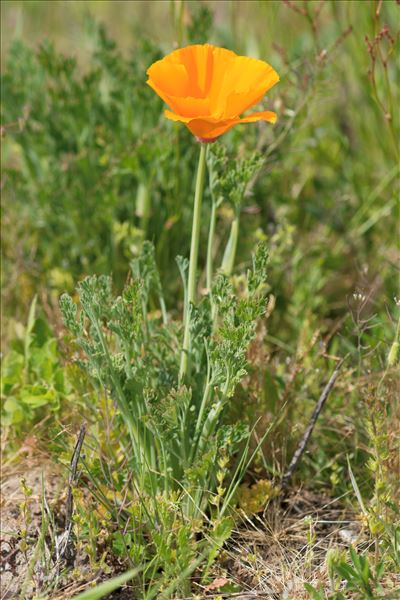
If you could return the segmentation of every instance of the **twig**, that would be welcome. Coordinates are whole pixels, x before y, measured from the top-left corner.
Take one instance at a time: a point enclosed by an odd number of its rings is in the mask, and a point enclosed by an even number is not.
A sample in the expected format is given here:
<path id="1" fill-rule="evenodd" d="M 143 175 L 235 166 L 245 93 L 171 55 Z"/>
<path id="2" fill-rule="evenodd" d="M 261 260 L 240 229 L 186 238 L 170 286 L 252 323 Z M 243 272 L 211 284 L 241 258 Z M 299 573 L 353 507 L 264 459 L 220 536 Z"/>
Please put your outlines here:
<path id="1" fill-rule="evenodd" d="M 247 591 L 249 592 L 219 592 L 215 594 L 205 596 L 203 597 L 212 600 L 222 599 L 225 600 L 229 600 L 230 598 L 240 600 L 257 600 L 264 599 L 266 600 L 272 596 L 259 592 Z M 186 597 L 180 598 L 177 600 L 191 600 L 194 596 Z"/>
<path id="2" fill-rule="evenodd" d="M 72 519 L 73 509 L 73 495 L 72 491 L 73 487 L 73 484 L 77 478 L 77 468 L 84 439 L 86 434 L 86 423 L 83 423 L 80 429 L 73 453 L 70 465 L 70 472 L 68 484 L 68 493 L 66 505 L 66 519 L 65 523 L 66 527 L 69 525 Z"/>
<path id="3" fill-rule="evenodd" d="M 56 561 L 59 566 L 61 559 L 66 558 L 69 562 L 73 560 L 74 556 L 74 544 L 72 539 L 73 515 L 73 485 L 77 478 L 77 469 L 83 443 L 86 433 L 86 423 L 83 423 L 80 429 L 74 449 L 70 465 L 70 471 L 68 483 L 68 490 L 65 514 L 65 528 L 63 533 L 56 538 Z"/>
<path id="4" fill-rule="evenodd" d="M 299 462 L 305 450 L 314 428 L 318 417 L 330 393 L 333 388 L 339 373 L 340 369 L 347 357 L 344 357 L 337 365 L 322 393 L 313 411 L 310 421 L 302 438 L 299 443 L 287 470 L 284 475 L 281 482 L 281 487 L 284 491 L 286 489 Z"/>

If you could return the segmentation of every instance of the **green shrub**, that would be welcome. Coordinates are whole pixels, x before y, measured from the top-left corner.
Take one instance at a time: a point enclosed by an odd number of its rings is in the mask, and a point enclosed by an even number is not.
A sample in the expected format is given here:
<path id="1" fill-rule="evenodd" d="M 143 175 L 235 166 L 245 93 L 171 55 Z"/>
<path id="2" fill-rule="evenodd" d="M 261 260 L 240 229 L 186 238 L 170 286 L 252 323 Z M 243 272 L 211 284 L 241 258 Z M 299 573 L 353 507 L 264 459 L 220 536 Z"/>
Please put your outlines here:
<path id="1" fill-rule="evenodd" d="M 27 432 L 42 419 L 57 415 L 60 411 L 61 403 L 72 394 L 72 388 L 66 372 L 61 362 L 56 340 L 53 335 L 46 321 L 42 318 L 36 316 L 36 296 L 31 305 L 27 325 L 17 324 L 17 336 L 2 361 L 1 382 L 2 414 L 2 423 L 6 428 L 11 427 L 14 433 Z"/>

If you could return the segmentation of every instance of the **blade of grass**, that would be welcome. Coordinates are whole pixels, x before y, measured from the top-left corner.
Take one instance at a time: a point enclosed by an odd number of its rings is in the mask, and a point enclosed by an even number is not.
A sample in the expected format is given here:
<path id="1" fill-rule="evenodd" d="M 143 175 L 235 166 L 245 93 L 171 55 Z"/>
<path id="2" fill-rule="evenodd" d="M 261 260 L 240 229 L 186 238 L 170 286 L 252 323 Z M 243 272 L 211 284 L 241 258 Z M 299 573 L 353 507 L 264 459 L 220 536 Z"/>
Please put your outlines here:
<path id="1" fill-rule="evenodd" d="M 106 581 L 95 588 L 88 590 L 77 595 L 71 600 L 97 600 L 106 597 L 106 596 L 119 588 L 130 580 L 137 576 L 142 569 L 142 567 L 138 567 L 123 574 Z"/>
<path id="2" fill-rule="evenodd" d="M 364 504 L 360 491 L 352 470 L 350 463 L 349 457 L 347 455 L 347 460 L 350 478 L 352 485 L 358 501 L 361 509 L 364 515 L 367 515 L 368 513 Z"/>

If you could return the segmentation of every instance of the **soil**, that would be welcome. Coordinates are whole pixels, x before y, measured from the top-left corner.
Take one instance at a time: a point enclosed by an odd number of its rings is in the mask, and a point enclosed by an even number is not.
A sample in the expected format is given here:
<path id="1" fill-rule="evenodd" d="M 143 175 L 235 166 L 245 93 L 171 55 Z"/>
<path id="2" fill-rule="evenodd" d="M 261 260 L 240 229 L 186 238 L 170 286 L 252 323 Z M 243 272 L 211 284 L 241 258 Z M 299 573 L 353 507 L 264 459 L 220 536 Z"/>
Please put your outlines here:
<path id="1" fill-rule="evenodd" d="M 304 589 L 305 580 L 317 586 L 327 579 L 325 560 L 329 548 L 346 549 L 349 545 L 362 543 L 362 527 L 355 514 L 344 507 L 343 503 L 305 490 L 290 493 L 285 499 L 274 499 L 263 513 L 251 516 L 242 515 L 240 525 L 224 551 L 219 564 L 215 568 L 215 578 L 224 577 L 240 586 L 242 592 L 233 596 L 236 600 L 254 598 L 307 598 Z M 66 496 L 67 471 L 50 462 L 38 463 L 28 459 L 15 466 L 3 468 L 3 479 L 1 493 L 1 560 L 0 564 L 1 584 L 0 600 L 8 600 L 21 597 L 28 599 L 46 582 L 33 556 L 42 523 L 42 497 L 43 481 L 46 492 L 46 500 L 62 527 Z M 65 600 L 88 588 L 89 581 L 99 583 L 112 575 L 87 571 L 84 578 L 79 581 L 64 578 L 60 587 L 51 596 L 52 600 Z M 129 585 L 107 597 L 111 600 L 133 600 L 133 589 Z M 198 585 L 198 593 L 192 598 L 208 598 L 221 597 L 221 593 L 208 591 Z M 27 529 L 28 549 L 25 554 L 21 548 L 23 528 Z M 29 522 L 26 527 L 20 505 L 26 500 Z M 32 491 L 32 495 L 26 499 L 21 486 L 21 478 Z"/>
<path id="2" fill-rule="evenodd" d="M 52 504 L 63 495 L 62 489 L 65 484 L 61 475 L 59 467 L 52 463 L 46 461 L 39 464 L 35 461 L 27 459 L 14 466 L 3 465 L 0 500 L 1 513 L 0 558 L 0 575 L 1 587 L 0 600 L 6 600 L 18 597 L 23 589 L 28 572 L 29 564 L 32 558 L 35 545 L 29 542 L 38 539 L 42 520 L 42 487 L 44 486 L 47 502 Z M 29 497 L 24 494 L 21 483 L 23 480 L 32 493 Z M 23 552 L 23 532 L 25 528 L 28 542 L 26 552 Z M 21 504 L 26 501 L 26 518 L 24 518 Z M 29 597 L 29 586 L 25 592 Z"/>

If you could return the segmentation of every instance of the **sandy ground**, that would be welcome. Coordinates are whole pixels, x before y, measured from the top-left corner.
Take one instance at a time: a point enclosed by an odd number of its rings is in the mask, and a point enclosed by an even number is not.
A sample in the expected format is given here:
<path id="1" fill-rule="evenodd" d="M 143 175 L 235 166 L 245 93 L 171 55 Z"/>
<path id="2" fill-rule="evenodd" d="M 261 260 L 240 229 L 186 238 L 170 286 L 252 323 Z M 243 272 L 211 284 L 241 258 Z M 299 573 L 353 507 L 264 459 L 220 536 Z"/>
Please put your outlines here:
<path id="1" fill-rule="evenodd" d="M 15 465 L 3 465 L 0 500 L 1 512 L 1 540 L 0 556 L 1 600 L 9 599 L 18 597 L 23 589 L 25 580 L 28 574 L 29 565 L 32 558 L 34 545 L 28 544 L 27 553 L 23 552 L 23 532 L 25 528 L 28 540 L 37 540 L 42 520 L 42 490 L 44 485 L 47 502 L 53 504 L 62 495 L 65 484 L 60 468 L 56 465 L 46 461 L 40 464 L 27 458 Z M 31 496 L 26 496 L 23 491 L 22 480 L 32 492 Z M 21 503 L 26 502 L 26 518 L 24 518 Z M 25 592 L 29 595 L 29 586 Z"/>

